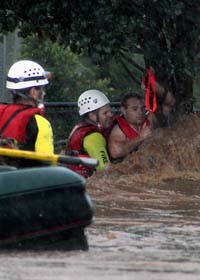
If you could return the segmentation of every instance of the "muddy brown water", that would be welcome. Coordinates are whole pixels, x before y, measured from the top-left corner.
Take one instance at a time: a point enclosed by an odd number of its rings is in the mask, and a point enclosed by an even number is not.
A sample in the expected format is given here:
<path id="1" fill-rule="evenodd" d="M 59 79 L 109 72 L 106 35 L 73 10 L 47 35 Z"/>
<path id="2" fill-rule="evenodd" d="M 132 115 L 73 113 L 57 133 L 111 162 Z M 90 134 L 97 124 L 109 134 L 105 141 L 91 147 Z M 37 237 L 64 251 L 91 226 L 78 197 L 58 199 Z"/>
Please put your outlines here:
<path id="1" fill-rule="evenodd" d="M 121 163 L 109 166 L 106 170 L 95 174 L 87 180 L 87 189 L 93 202 L 95 211 L 95 221 L 86 231 L 89 244 L 89 251 L 74 251 L 70 252 L 56 251 L 47 251 L 38 253 L 33 251 L 19 252 L 12 251 L 0 253 L 0 279 L 49 280 L 79 279 L 130 280 L 135 279 L 139 280 L 200 279 L 200 136 L 200 119 L 196 114 L 184 118 L 171 128 L 161 129 L 155 132 L 155 136 L 139 149 L 137 153 L 129 156 Z"/>

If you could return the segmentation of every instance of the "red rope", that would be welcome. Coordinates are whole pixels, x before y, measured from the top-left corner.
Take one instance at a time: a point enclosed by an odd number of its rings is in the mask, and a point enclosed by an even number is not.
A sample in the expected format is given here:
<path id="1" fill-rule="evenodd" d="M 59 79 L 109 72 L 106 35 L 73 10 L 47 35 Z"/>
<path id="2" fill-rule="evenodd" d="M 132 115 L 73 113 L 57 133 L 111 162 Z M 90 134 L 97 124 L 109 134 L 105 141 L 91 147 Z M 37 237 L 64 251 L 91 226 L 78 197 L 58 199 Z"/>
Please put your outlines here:
<path id="1" fill-rule="evenodd" d="M 142 82 L 143 82 L 146 88 L 145 98 L 146 106 L 147 110 L 154 113 L 156 111 L 157 107 L 156 89 L 155 88 L 155 77 L 153 71 L 151 69 L 147 69 L 147 77 L 145 77 L 143 76 Z M 152 103 L 151 101 L 152 98 Z"/>

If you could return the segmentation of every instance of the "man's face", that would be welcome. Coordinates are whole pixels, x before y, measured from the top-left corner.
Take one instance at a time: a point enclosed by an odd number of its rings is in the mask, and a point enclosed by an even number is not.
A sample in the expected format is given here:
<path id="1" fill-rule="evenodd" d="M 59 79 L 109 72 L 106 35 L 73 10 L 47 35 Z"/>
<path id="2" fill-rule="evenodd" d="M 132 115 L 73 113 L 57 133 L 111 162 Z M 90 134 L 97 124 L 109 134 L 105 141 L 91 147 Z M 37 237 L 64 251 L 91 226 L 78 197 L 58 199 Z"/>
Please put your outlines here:
<path id="1" fill-rule="evenodd" d="M 110 105 L 108 104 L 99 109 L 98 116 L 98 121 L 103 128 L 109 128 L 112 123 L 112 115 L 113 117 L 111 110 Z"/>
<path id="2" fill-rule="evenodd" d="M 145 119 L 145 115 L 146 109 L 145 103 L 143 99 L 140 100 L 136 98 L 130 98 L 127 102 L 127 106 L 126 108 L 122 107 L 121 109 L 122 113 L 127 121 L 134 126 L 140 125 L 143 123 Z"/>

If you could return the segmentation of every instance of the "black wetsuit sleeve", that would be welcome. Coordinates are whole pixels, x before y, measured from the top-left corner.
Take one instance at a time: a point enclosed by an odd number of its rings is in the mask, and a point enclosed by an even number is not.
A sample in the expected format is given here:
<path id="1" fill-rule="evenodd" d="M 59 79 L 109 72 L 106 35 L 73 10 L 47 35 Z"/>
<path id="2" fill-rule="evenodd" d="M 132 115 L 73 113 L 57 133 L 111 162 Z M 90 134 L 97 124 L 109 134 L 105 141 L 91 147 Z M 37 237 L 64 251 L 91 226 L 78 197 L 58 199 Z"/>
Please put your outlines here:
<path id="1" fill-rule="evenodd" d="M 37 138 L 38 132 L 38 128 L 36 120 L 34 116 L 33 116 L 28 123 L 26 129 L 26 143 L 21 146 L 20 149 L 25 150 L 31 151 L 35 151 L 35 143 Z M 18 164 L 20 168 L 21 167 L 29 167 L 46 166 L 50 164 L 42 161 L 41 161 L 25 159 L 21 159 Z"/>
<path id="2" fill-rule="evenodd" d="M 38 132 L 38 128 L 36 120 L 34 116 L 33 116 L 28 123 L 26 129 L 26 140 L 24 146 L 23 144 L 23 149 L 26 150 L 35 151 L 35 143 L 37 138 Z"/>

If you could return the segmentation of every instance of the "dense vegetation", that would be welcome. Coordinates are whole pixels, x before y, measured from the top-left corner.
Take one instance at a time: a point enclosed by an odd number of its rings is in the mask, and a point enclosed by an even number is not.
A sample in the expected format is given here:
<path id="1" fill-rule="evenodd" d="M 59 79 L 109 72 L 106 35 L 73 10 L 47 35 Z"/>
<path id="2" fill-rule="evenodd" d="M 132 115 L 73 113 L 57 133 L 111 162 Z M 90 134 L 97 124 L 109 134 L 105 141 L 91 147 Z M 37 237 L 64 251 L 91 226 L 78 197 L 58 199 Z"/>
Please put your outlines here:
<path id="1" fill-rule="evenodd" d="M 25 37 L 31 34 L 36 34 L 40 37 L 49 38 L 65 46 L 70 46 L 73 51 L 78 52 L 84 51 L 96 64 L 101 66 L 105 69 L 108 62 L 114 57 L 119 60 L 123 57 L 131 54 L 140 53 L 144 56 L 146 67 L 153 66 L 158 80 L 165 83 L 172 88 L 176 96 L 178 103 L 189 95 L 193 95 L 193 81 L 197 72 L 200 36 L 200 19 L 199 15 L 200 9 L 200 0 L 184 0 L 180 1 L 176 0 L 135 0 L 131 1 L 121 0 L 102 0 L 94 1 L 88 0 L 84 1 L 66 1 L 44 0 L 40 2 L 36 1 L 29 1 L 17 0 L 8 1 L 2 0 L 0 4 L 0 32 L 4 32 L 11 31 L 18 27 L 20 31 L 20 36 Z"/>
<path id="2" fill-rule="evenodd" d="M 90 58 L 83 53 L 75 54 L 71 51 L 69 47 L 64 47 L 56 42 L 53 42 L 49 39 L 42 39 L 35 35 L 31 35 L 22 41 L 20 58 L 31 59 L 36 61 L 45 67 L 45 69 L 52 73 L 52 77 L 46 98 L 47 101 L 66 102 L 77 101 L 79 94 L 88 89 L 95 88 L 103 91 L 107 94 L 111 101 L 119 101 L 122 95 L 134 89 L 136 91 L 141 91 L 140 84 L 136 84 L 127 73 L 126 69 L 122 68 L 120 63 L 113 58 L 108 64 L 106 69 L 93 63 Z M 134 73 L 138 80 L 141 78 L 141 73 Z M 133 70 L 130 65 L 131 72 Z"/>

